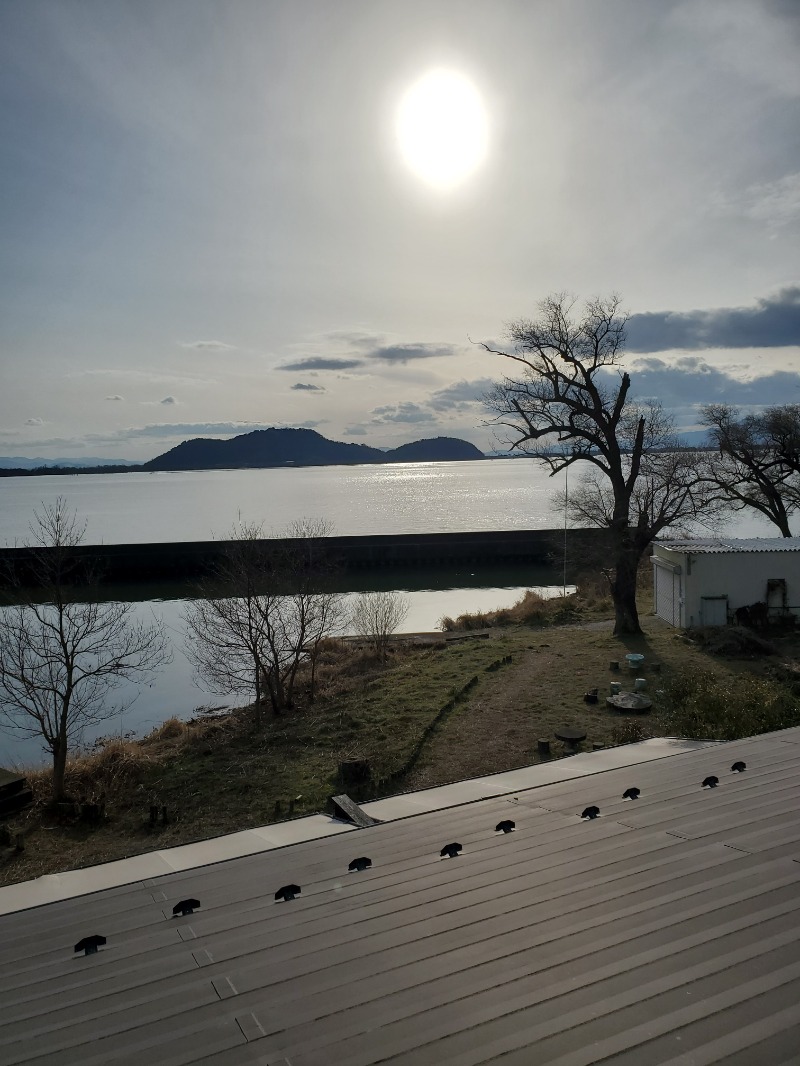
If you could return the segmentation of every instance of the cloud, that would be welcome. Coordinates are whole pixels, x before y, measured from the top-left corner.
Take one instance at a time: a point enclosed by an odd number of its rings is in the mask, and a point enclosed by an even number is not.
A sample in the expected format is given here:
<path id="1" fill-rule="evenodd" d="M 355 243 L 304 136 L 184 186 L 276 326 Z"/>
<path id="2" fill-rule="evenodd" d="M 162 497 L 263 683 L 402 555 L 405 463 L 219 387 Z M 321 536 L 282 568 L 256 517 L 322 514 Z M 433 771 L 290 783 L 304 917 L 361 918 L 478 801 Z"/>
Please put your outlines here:
<path id="1" fill-rule="evenodd" d="M 355 425 L 353 426 L 349 426 L 345 428 L 344 433 L 346 435 L 352 436 L 355 435 L 366 435 L 367 431 L 366 427 L 362 425 Z"/>
<path id="2" fill-rule="evenodd" d="M 126 368 L 96 368 L 94 369 L 80 370 L 69 372 L 66 376 L 70 378 L 99 377 L 110 377 L 121 378 L 134 383 L 143 383 L 149 385 L 159 384 L 163 386 L 186 385 L 194 386 L 203 385 L 214 386 L 218 384 L 216 379 L 187 374 L 166 374 L 155 371 Z"/>
<path id="3" fill-rule="evenodd" d="M 254 431 L 276 428 L 275 423 L 240 422 L 239 421 L 209 423 L 157 423 L 125 428 L 105 433 L 90 433 L 81 437 L 40 439 L 23 443 L 25 448 L 58 446 L 74 449 L 100 445 L 112 446 L 142 440 L 162 441 L 166 447 L 176 439 L 182 440 L 197 437 L 229 437 Z M 307 428 L 312 429 L 324 424 L 325 420 L 307 420 L 302 422 L 280 423 L 280 428 Z M 18 435 L 0 431 L 0 437 Z"/>
<path id="4" fill-rule="evenodd" d="M 164 398 L 159 402 L 163 405 L 174 405 L 178 402 L 173 396 L 169 395 Z"/>
<path id="5" fill-rule="evenodd" d="M 235 346 L 220 341 L 212 340 L 201 340 L 190 342 L 181 342 L 180 346 L 186 349 L 198 350 L 223 351 L 235 351 Z"/>
<path id="6" fill-rule="evenodd" d="M 800 221 L 800 172 L 786 174 L 775 181 L 752 184 L 737 194 L 719 194 L 713 199 L 718 214 L 749 218 L 754 221 L 765 223 L 774 228 L 790 225 Z"/>
<path id="7" fill-rule="evenodd" d="M 273 428 L 273 424 L 242 422 L 221 422 L 213 423 L 162 423 L 150 424 L 140 427 L 129 427 L 110 436 L 90 435 L 89 439 L 99 440 L 126 439 L 141 437 L 161 437 L 226 436 L 235 435 L 263 429 Z"/>
<path id="8" fill-rule="evenodd" d="M 387 405 L 373 409 L 371 421 L 376 424 L 391 423 L 407 423 L 430 422 L 435 421 L 434 417 L 430 411 L 413 402 L 402 402 L 396 405 Z"/>
<path id="9" fill-rule="evenodd" d="M 651 312 L 632 315 L 628 323 L 628 350 L 636 352 L 650 352 L 680 349 L 735 348 L 760 348 L 800 345 L 800 285 L 785 287 L 772 297 L 759 299 L 753 307 L 723 308 L 685 312 Z"/>
<path id="10" fill-rule="evenodd" d="M 343 344 L 357 348 L 371 350 L 381 346 L 386 339 L 384 335 L 367 333 L 362 331 L 330 331 L 324 335 L 325 339 L 339 345 Z"/>
<path id="11" fill-rule="evenodd" d="M 482 399 L 485 393 L 489 392 L 494 384 L 493 380 L 489 378 L 483 378 L 472 381 L 461 380 L 432 393 L 429 402 L 430 406 L 437 411 L 451 410 L 460 412 L 469 410 L 473 405 L 482 403 Z"/>
<path id="12" fill-rule="evenodd" d="M 324 387 L 312 384 L 302 383 L 297 382 L 290 387 L 294 391 L 326 392 Z"/>
<path id="13" fill-rule="evenodd" d="M 105 398 L 106 401 L 122 401 L 125 399 L 121 395 L 115 394 L 113 395 L 107 395 Z"/>
<path id="14" fill-rule="evenodd" d="M 33 417 L 25 420 L 25 425 L 30 426 L 40 426 L 45 424 L 43 419 L 37 417 Z"/>
<path id="15" fill-rule="evenodd" d="M 456 346 L 451 344 L 421 343 L 412 343 L 408 344 L 386 345 L 372 349 L 369 353 L 371 358 L 388 362 L 406 363 L 411 360 L 427 359 L 455 355 L 458 350 Z"/>
<path id="16" fill-rule="evenodd" d="M 787 371 L 776 371 L 746 378 L 728 369 L 716 367 L 696 356 L 685 356 L 668 362 L 657 357 L 646 357 L 636 361 L 630 368 L 632 383 L 632 395 L 633 399 L 658 398 L 665 408 L 677 410 L 688 407 L 697 408 L 711 403 L 725 403 L 741 407 L 760 407 L 784 403 L 800 402 L 800 375 Z"/>
<path id="17" fill-rule="evenodd" d="M 170 438 L 177 437 L 186 438 L 200 436 L 209 437 L 238 435 L 258 430 L 276 428 L 275 423 L 239 422 L 221 422 L 207 423 L 162 423 L 150 424 L 140 427 L 130 427 L 111 434 L 88 434 L 85 439 L 93 442 L 104 441 L 108 442 L 138 438 Z M 307 420 L 302 422 L 280 423 L 277 428 L 314 428 L 325 423 L 325 420 Z"/>
<path id="18" fill-rule="evenodd" d="M 364 366 L 363 359 L 350 359 L 330 357 L 309 357 L 289 364 L 280 365 L 275 369 L 286 371 L 331 370 L 344 370 Z"/>

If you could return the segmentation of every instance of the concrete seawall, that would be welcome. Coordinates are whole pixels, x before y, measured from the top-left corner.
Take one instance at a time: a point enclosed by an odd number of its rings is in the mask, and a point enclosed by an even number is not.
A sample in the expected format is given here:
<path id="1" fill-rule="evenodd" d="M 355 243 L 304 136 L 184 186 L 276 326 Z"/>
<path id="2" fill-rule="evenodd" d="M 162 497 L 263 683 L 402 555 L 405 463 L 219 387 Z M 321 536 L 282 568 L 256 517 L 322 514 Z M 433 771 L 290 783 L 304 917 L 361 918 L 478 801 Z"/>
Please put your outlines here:
<path id="1" fill-rule="evenodd" d="M 264 552 L 277 558 L 289 550 L 310 568 L 333 566 L 344 572 L 359 573 L 418 567 L 522 563 L 562 566 L 564 545 L 564 529 L 523 530 L 337 537 L 305 540 L 271 539 L 259 542 Z M 212 575 L 234 541 L 191 541 L 187 542 L 102 545 L 81 545 L 73 550 L 76 561 L 90 565 L 103 583 L 192 580 Z M 16 580 L 27 583 L 32 573 L 36 554 L 49 549 L 0 548 L 0 588 Z M 600 558 L 606 539 L 606 531 L 601 529 L 576 529 L 567 531 L 567 553 L 568 569 L 591 556 Z"/>

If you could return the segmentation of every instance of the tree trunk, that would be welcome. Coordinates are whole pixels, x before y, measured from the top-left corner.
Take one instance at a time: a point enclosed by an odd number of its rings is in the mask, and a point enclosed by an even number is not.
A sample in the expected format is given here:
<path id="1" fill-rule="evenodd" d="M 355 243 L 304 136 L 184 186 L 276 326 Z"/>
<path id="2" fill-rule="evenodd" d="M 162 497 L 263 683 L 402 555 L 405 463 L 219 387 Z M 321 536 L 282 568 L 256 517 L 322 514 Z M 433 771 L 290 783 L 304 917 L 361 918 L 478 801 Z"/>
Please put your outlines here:
<path id="1" fill-rule="evenodd" d="M 611 589 L 615 612 L 614 635 L 640 634 L 642 630 L 639 621 L 636 599 L 637 573 L 642 552 L 628 543 L 619 546 L 617 552 L 615 574 L 611 582 Z"/>
<path id="2" fill-rule="evenodd" d="M 281 715 L 286 704 L 283 686 L 279 673 L 277 674 L 271 671 L 265 675 L 273 714 L 277 716 Z"/>
<path id="3" fill-rule="evenodd" d="M 260 729 L 263 723 L 262 714 L 262 698 L 263 700 L 261 677 L 262 673 L 260 664 L 257 664 L 255 670 L 255 693 L 254 716 L 254 724 L 256 729 Z"/>
<path id="4" fill-rule="evenodd" d="M 57 803 L 65 798 L 65 773 L 67 754 L 67 744 L 65 739 L 61 738 L 56 738 L 52 745 L 53 763 L 52 794 L 52 802 Z"/>

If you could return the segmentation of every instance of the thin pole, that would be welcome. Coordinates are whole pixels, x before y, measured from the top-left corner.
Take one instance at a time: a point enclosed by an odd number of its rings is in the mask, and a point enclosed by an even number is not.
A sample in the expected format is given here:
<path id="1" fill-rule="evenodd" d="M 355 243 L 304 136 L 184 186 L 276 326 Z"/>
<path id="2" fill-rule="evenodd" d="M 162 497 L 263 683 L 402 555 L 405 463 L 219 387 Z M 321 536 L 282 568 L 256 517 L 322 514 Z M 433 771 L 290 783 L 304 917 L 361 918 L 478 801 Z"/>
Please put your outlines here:
<path id="1" fill-rule="evenodd" d="M 566 598 L 566 581 L 567 559 L 567 518 L 568 496 L 568 464 L 565 468 L 565 497 L 564 520 L 564 535 L 563 558 L 563 582 L 562 597 Z"/>

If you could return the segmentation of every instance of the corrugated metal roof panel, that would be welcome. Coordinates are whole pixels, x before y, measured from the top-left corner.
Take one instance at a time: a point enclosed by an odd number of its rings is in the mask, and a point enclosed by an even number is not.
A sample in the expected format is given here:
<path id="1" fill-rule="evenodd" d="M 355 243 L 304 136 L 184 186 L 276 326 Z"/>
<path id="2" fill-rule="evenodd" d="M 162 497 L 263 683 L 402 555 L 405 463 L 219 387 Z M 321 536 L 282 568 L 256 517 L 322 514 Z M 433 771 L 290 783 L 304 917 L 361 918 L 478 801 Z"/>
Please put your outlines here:
<path id="1" fill-rule="evenodd" d="M 800 747 L 798 730 L 714 747 L 411 817 L 288 847 L 5 916 L 0 921 L 3 952 L 0 1058 L 4 1064 L 141 1063 L 217 1066 L 260 1062 L 298 1066 L 368 1066 L 379 1061 L 412 1066 L 475 1066 L 500 1060 L 512 1066 L 547 1064 L 731 1063 L 791 1061 L 800 1029 L 800 829 Z M 94 956 L 73 958 L 72 944 L 93 931 L 107 936 L 107 944 Z M 202 908 L 186 918 L 172 919 L 172 905 L 188 895 L 200 899 Z M 303 887 L 291 903 L 274 903 L 275 889 L 292 881 Z M 357 854 L 371 857 L 372 869 L 349 874 L 348 863 Z M 457 839 L 464 847 L 458 858 L 440 859 L 441 846 Z M 494 826 L 505 816 L 516 821 L 515 833 L 497 834 Z M 590 803 L 600 807 L 600 818 L 583 822 L 580 813 Z M 642 790 L 638 801 L 622 801 L 622 793 L 633 784 Z M 700 787 L 708 774 L 719 776 L 717 789 Z M 739 757 L 748 763 L 744 774 L 730 772 Z"/>
<path id="2" fill-rule="evenodd" d="M 800 536 L 789 538 L 759 538 L 725 539 L 717 538 L 657 541 L 657 545 L 671 551 L 694 554 L 772 552 L 778 551 L 785 552 L 800 551 Z"/>

